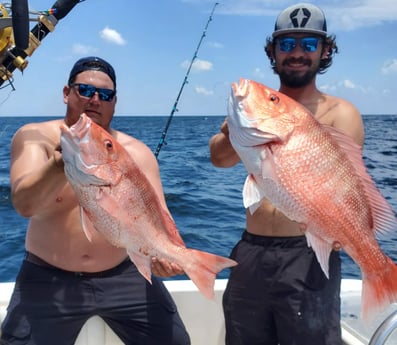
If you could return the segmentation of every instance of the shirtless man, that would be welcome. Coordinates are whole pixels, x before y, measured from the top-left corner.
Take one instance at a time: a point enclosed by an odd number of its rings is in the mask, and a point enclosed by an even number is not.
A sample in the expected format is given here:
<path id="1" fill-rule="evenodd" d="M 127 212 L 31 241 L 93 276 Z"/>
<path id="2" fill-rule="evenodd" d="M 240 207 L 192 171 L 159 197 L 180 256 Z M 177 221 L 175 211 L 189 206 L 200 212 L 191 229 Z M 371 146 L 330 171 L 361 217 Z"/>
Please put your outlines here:
<path id="1" fill-rule="evenodd" d="M 226 345 L 258 344 L 269 345 L 341 345 L 340 316 L 340 301 L 339 297 L 341 276 L 339 252 L 335 251 L 330 256 L 330 280 L 326 278 L 317 261 L 314 252 L 308 246 L 299 224 L 290 220 L 266 200 L 255 213 L 246 212 L 246 229 L 230 256 L 240 264 L 233 268 L 224 296 L 223 303 L 226 326 Z M 316 86 L 316 74 L 324 72 L 331 65 L 333 56 L 337 49 L 334 36 L 327 36 L 326 19 L 320 8 L 310 4 L 299 4 L 290 7 L 281 12 L 277 19 L 274 33 L 267 39 L 265 50 L 274 71 L 280 78 L 280 91 L 307 107 L 321 123 L 336 127 L 352 137 L 356 143 L 362 146 L 364 141 L 364 130 L 361 116 L 358 110 L 348 101 L 320 92 Z M 228 135 L 228 127 L 226 121 L 221 125 L 221 131 L 210 139 L 209 143 L 212 163 L 218 167 L 232 167 L 241 160 L 232 147 Z"/>
<path id="2" fill-rule="evenodd" d="M 110 124 L 114 114 L 116 101 L 116 75 L 111 65 L 99 57 L 88 57 L 77 60 L 70 73 L 68 83 L 63 90 L 63 99 L 66 106 L 66 115 L 64 119 L 28 124 L 18 130 L 13 139 L 11 149 L 11 188 L 14 207 L 22 216 L 30 218 L 26 238 L 26 257 L 22 264 L 2 329 L 0 344 L 73 345 L 84 322 L 93 315 L 100 315 L 126 344 L 156 344 L 185 345 L 191 342 L 171 297 L 162 282 L 154 276 L 151 285 L 142 277 L 123 249 L 114 247 L 98 233 L 90 243 L 82 230 L 77 199 L 64 174 L 64 166 L 60 149 L 60 125 L 64 122 L 69 126 L 74 125 L 83 111 L 95 122 L 111 133 L 130 153 L 151 182 L 158 194 L 163 206 L 167 210 L 157 162 L 149 148 L 139 140 L 111 128 Z M 152 270 L 158 275 L 167 276 L 181 273 L 180 268 L 168 262 L 154 262 Z"/>

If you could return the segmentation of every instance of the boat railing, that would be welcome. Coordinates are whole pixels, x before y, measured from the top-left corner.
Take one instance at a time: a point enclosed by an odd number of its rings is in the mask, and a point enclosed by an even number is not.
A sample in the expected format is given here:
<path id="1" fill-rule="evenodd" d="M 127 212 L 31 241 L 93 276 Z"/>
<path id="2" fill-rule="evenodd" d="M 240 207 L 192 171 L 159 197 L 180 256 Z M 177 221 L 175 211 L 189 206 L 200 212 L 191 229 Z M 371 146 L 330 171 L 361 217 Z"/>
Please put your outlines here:
<path id="1" fill-rule="evenodd" d="M 386 344 L 386 342 L 391 334 L 396 330 L 397 326 L 397 311 L 395 311 L 383 321 L 374 333 L 368 345 L 382 345 Z"/>

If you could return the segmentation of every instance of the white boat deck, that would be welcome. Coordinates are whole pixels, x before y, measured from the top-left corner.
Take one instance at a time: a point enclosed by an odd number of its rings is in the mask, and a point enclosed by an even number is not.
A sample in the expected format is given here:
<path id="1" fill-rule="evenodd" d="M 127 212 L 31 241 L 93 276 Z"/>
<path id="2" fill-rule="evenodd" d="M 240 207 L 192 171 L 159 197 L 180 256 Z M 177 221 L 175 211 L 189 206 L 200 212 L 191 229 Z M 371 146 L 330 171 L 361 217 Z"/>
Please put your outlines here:
<path id="1" fill-rule="evenodd" d="M 361 280 L 349 279 L 343 279 L 341 287 L 341 316 L 342 336 L 346 345 L 368 345 L 374 333 L 385 319 L 397 310 L 397 304 L 393 304 L 391 305 L 376 317 L 367 325 L 361 318 Z M 397 345 L 397 332 L 393 332 L 384 344 L 387 345 Z M 372 344 L 377 345 L 377 343 Z"/>
<path id="2" fill-rule="evenodd" d="M 181 316 L 184 321 L 192 340 L 192 345 L 224 345 L 224 325 L 222 309 L 222 297 L 227 279 L 217 279 L 215 283 L 215 300 L 211 301 L 204 298 L 198 291 L 195 285 L 189 280 L 168 281 L 164 282 L 172 295 L 177 305 Z M 364 324 L 360 316 L 361 310 L 361 280 L 343 279 L 341 287 L 342 303 L 341 307 L 342 319 L 341 323 L 344 345 L 368 345 L 374 333 L 385 318 L 397 310 L 397 304 L 392 305 L 368 325 Z M 123 344 L 110 328 L 98 317 L 92 317 L 84 326 L 80 333 L 75 345 L 119 345 Z M 5 317 L 7 305 L 13 289 L 13 283 L 0 283 L 0 324 Z M 397 345 L 397 332 L 393 332 L 386 341 L 381 343 L 386 345 Z M 370 345 L 376 345 L 380 343 L 374 343 Z"/>

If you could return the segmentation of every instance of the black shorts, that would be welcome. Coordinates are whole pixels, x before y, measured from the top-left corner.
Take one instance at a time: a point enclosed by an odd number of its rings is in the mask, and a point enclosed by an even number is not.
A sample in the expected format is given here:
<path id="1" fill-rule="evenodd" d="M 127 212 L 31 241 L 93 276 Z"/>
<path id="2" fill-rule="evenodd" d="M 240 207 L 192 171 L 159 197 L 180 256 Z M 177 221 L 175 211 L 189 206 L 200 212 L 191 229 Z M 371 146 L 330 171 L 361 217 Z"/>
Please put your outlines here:
<path id="1" fill-rule="evenodd" d="M 73 345 L 84 323 L 91 317 L 95 315 L 100 316 L 106 322 L 125 344 L 148 345 L 168 344 L 173 345 L 186 345 L 190 344 L 189 336 L 179 315 L 176 306 L 164 284 L 157 277 L 152 277 L 152 285 L 144 279 L 130 260 L 125 261 L 116 267 L 98 274 L 82 274 L 70 272 L 55 268 L 38 265 L 24 260 L 18 275 L 6 317 L 2 325 L 2 333 L 0 344 L 25 345 Z"/>
<path id="2" fill-rule="evenodd" d="M 323 273 L 312 249 L 308 247 L 305 236 L 293 237 L 271 237 L 255 236 L 246 232 L 231 253 L 231 258 L 240 263 L 231 269 L 231 273 L 228 284 L 223 297 L 223 301 L 226 329 L 226 345 L 341 345 L 340 310 L 340 298 L 341 264 L 338 252 L 332 251 L 329 262 L 329 280 Z"/>

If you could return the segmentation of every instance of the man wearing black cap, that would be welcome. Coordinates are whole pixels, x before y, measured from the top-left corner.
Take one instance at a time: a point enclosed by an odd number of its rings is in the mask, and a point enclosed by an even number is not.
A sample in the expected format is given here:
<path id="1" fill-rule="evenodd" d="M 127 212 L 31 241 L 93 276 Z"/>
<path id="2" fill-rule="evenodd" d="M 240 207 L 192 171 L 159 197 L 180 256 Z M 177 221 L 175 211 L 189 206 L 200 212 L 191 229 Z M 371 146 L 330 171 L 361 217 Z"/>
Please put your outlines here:
<path id="1" fill-rule="evenodd" d="M 63 99 L 66 106 L 66 115 L 64 119 L 28 124 L 19 129 L 14 136 L 11 148 L 11 190 L 14 208 L 23 216 L 30 218 L 26 238 L 26 257 L 21 266 L 5 320 L 2 325 L 0 344 L 59 345 L 73 345 L 85 321 L 93 315 L 101 316 L 125 344 L 150 344 L 189 345 L 190 341 L 174 302 L 162 282 L 152 276 L 152 285 L 147 282 L 128 258 L 125 249 L 114 247 L 98 233 L 89 243 L 82 229 L 77 199 L 65 176 L 60 143 L 60 126 L 63 122 L 71 127 L 83 113 L 112 134 L 128 151 L 153 185 L 166 211 L 166 207 L 157 161 L 150 149 L 142 142 L 110 127 L 116 105 L 116 77 L 113 67 L 103 59 L 96 57 L 87 57 L 77 61 L 71 70 L 67 85 L 63 88 Z M 168 276 L 181 273 L 180 268 L 169 262 L 154 262 L 152 270 L 156 275 Z"/>
<path id="2" fill-rule="evenodd" d="M 240 264 L 232 269 L 223 300 L 226 329 L 226 345 L 248 344 L 277 345 L 341 345 L 340 312 L 340 289 L 341 271 L 339 254 L 336 250 L 331 254 L 329 264 L 330 278 L 326 278 L 312 250 L 308 244 L 299 224 L 290 220 L 266 200 L 254 214 L 246 213 L 246 230 L 232 252 L 231 257 Z M 324 73 L 331 64 L 333 56 L 337 49 L 334 36 L 328 36 L 325 16 L 321 9 L 311 4 L 301 3 L 290 7 L 281 12 L 276 21 L 274 33 L 266 40 L 265 51 L 270 60 L 273 71 L 279 76 L 280 82 L 279 90 L 307 107 L 321 123 L 335 127 L 349 135 L 362 147 L 364 139 L 364 130 L 360 113 L 353 105 L 345 100 L 322 93 L 316 86 L 316 74 Z M 238 163 L 240 159 L 230 144 L 227 123 L 221 125 L 221 131 L 210 139 L 211 162 L 219 167 L 230 167 Z M 339 246 L 335 242 L 335 250 Z"/>

